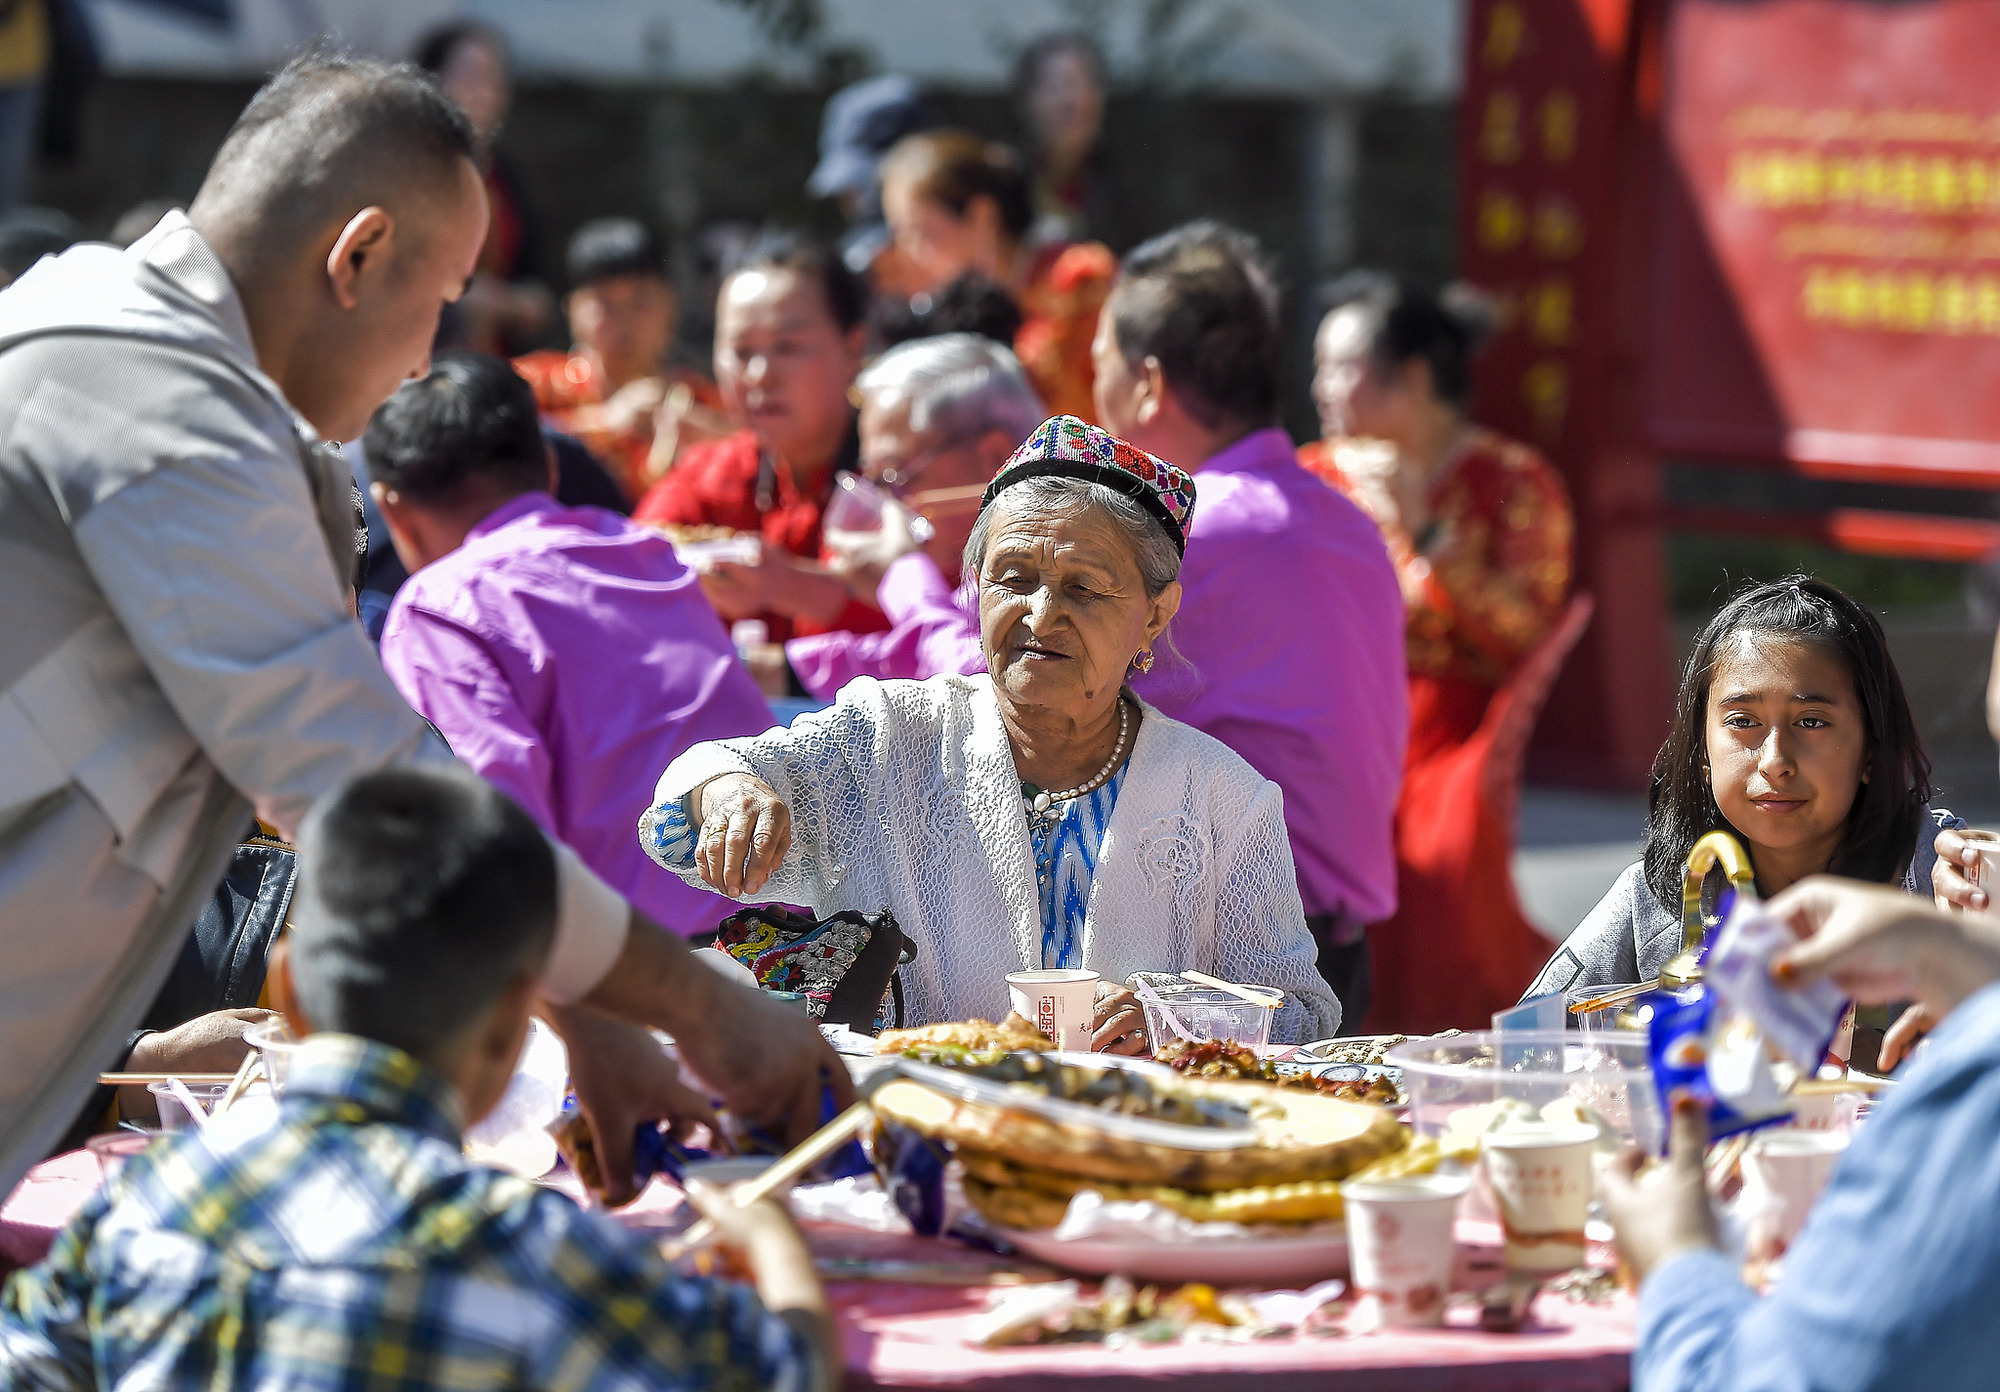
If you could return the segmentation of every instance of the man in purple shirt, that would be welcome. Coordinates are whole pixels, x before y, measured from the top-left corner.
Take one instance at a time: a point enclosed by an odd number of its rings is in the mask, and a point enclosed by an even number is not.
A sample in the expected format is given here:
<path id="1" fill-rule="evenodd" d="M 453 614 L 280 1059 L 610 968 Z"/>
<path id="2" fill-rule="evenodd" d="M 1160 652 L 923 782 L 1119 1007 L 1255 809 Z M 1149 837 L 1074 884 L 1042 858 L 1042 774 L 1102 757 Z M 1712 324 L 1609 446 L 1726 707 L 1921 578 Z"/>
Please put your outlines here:
<path id="1" fill-rule="evenodd" d="M 881 570 L 859 557 L 850 580 L 892 620 L 890 631 L 865 634 L 839 632 L 792 639 L 783 655 L 804 691 L 827 700 L 855 676 L 920 679 L 947 672 L 969 674 L 987 670 L 978 639 L 976 588 L 960 572 L 963 550 L 979 512 L 979 492 L 1017 446 L 1042 422 L 1044 407 L 1010 349 L 978 334 L 957 333 L 909 341 L 885 353 L 857 378 L 862 470 L 905 511 L 890 519 L 890 534 L 920 515 L 934 535 Z"/>
<path id="2" fill-rule="evenodd" d="M 645 856 L 634 830 L 668 761 L 697 742 L 760 733 L 775 722 L 691 573 L 663 537 L 601 508 L 565 508 L 551 496 L 552 461 L 542 439 L 532 390 L 504 361 L 481 355 L 440 356 L 427 378 L 407 384 L 377 412 L 364 438 L 376 502 L 411 578 L 398 592 L 383 629 L 381 660 L 405 699 L 438 727 L 459 757 L 509 795 L 647 915 L 686 936 L 708 932 L 739 906 L 664 873 Z"/>
<path id="3" fill-rule="evenodd" d="M 1288 435 L 1278 428 L 1280 345 L 1275 291 L 1254 238 L 1212 222 L 1195 222 L 1147 242 L 1127 256 L 1099 321 L 1093 352 L 1096 412 L 1104 429 L 1195 474 L 1198 497 L 1181 580 L 1185 596 L 1168 638 L 1181 660 L 1163 652 L 1158 667 L 1133 687 L 1162 711 L 1223 741 L 1282 789 L 1301 896 L 1327 981 L 1342 1002 L 1350 1030 L 1360 1029 L 1370 992 L 1365 924 L 1390 916 L 1397 900 L 1392 828 L 1408 726 L 1403 612 L 1398 581 L 1377 528 L 1357 507 L 1301 468 Z"/>

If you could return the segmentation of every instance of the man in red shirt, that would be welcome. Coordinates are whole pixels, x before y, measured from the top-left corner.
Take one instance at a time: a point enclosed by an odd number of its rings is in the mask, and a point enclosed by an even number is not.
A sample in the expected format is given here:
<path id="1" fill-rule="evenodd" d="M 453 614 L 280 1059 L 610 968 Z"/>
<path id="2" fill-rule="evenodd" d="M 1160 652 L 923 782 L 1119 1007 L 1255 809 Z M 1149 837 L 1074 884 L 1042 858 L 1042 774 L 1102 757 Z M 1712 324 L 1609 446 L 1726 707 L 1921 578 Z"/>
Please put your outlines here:
<path id="1" fill-rule="evenodd" d="M 748 428 L 719 441 L 685 450 L 671 471 L 640 503 L 634 519 L 674 532 L 697 528 L 753 535 L 763 542 L 755 563 L 715 561 L 702 574 L 703 589 L 726 622 L 755 617 L 767 623 L 771 641 L 830 631 L 876 631 L 888 627 L 885 617 L 827 565 L 820 520 L 840 474 L 855 469 L 859 457 L 856 415 L 848 396 L 865 351 L 866 288 L 831 251 L 789 233 L 760 237 L 730 271 L 718 298 L 714 367 L 725 404 Z"/>

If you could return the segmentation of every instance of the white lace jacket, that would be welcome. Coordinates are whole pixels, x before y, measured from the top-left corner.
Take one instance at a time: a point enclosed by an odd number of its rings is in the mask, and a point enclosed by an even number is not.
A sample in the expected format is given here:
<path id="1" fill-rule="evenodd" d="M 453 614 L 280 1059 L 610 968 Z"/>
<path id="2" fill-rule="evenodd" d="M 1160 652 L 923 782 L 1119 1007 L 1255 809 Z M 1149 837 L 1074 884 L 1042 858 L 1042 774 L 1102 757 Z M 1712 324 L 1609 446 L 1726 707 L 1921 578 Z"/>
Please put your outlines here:
<path id="1" fill-rule="evenodd" d="M 1041 966 L 1037 891 L 1018 778 L 988 675 L 946 675 L 921 682 L 856 679 L 842 690 L 835 706 L 753 739 L 698 744 L 673 761 L 657 784 L 656 805 L 676 804 L 697 786 L 725 772 L 751 772 L 771 785 L 791 809 L 794 835 L 789 855 L 761 894 L 774 901 L 808 904 L 818 913 L 889 908 L 918 947 L 904 974 L 911 1023 L 1005 1015 L 1009 1007 L 1006 973 Z M 1273 1040 L 1293 1042 L 1333 1035 L 1341 1008 L 1320 977 L 1294 874 L 1279 789 L 1220 742 L 1147 707 L 1092 882 L 1083 939 L 1083 963 L 1107 979 L 1125 981 L 1135 972 L 1202 969 L 1232 980 L 1283 988 L 1288 1001 L 1274 1022 Z M 641 841 L 653 853 L 653 811 L 640 824 Z M 695 870 L 669 866 L 693 884 Z"/>

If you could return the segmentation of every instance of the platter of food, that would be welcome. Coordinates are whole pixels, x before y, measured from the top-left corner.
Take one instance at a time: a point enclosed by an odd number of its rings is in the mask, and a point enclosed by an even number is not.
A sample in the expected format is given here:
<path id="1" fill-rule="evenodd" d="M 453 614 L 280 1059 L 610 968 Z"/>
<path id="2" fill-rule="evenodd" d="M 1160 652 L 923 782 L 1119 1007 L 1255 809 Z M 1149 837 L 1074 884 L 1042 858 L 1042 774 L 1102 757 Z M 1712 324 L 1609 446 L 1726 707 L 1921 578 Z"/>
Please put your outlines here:
<path id="1" fill-rule="evenodd" d="M 902 1076 L 876 1089 L 872 1104 L 883 1126 L 915 1134 L 952 1156 L 966 1201 L 997 1235 L 1037 1259 L 1086 1275 L 1121 1274 L 1148 1281 L 1303 1281 L 1339 1274 L 1347 1257 L 1339 1183 L 1363 1171 L 1435 1163 L 1435 1156 L 1413 1157 L 1408 1132 L 1385 1107 L 1344 1094 L 1358 1079 L 1326 1079 L 1264 1064 L 1252 1051 L 1225 1043 L 1163 1052 L 1154 1060 L 1055 1052 L 1026 1020 L 973 1022 L 885 1036 L 886 1046 L 900 1046 Z M 1018 1048 L 1033 1033 L 1043 1047 Z"/>

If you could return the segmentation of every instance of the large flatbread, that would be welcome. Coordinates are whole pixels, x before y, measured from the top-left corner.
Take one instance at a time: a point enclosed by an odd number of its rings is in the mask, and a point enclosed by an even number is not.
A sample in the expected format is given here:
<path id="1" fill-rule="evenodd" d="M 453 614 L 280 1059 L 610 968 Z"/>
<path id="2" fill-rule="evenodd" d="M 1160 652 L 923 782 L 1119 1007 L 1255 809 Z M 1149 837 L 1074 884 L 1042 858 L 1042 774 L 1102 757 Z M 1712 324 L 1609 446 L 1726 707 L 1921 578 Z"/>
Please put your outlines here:
<path id="1" fill-rule="evenodd" d="M 872 1099 L 878 1116 L 926 1135 L 1024 1167 L 1059 1174 L 1212 1193 L 1261 1185 L 1340 1179 L 1377 1158 L 1408 1145 L 1407 1133 L 1388 1111 L 1376 1106 L 1258 1084 L 1173 1078 L 1156 1081 L 1158 1090 L 1240 1105 L 1249 1113 L 1258 1139 L 1246 1146 L 1214 1151 L 1184 1150 L 1110 1135 L 1087 1125 L 1053 1121 L 1024 1111 L 944 1096 L 912 1082 L 898 1080 L 884 1085 Z"/>
<path id="2" fill-rule="evenodd" d="M 1198 1193 L 1167 1186 L 1128 1184 L 1102 1179 L 1087 1179 L 1019 1166 L 979 1152 L 959 1150 L 966 1196 L 982 1214 L 1003 1226 L 1027 1231 L 1057 1226 L 1075 1194 L 1089 1188 L 1111 1201 L 1148 1200 L 1196 1222 L 1214 1222 L 1302 1224 L 1338 1220 L 1344 1213 L 1338 1180 L 1328 1179 L 1253 1186 L 1216 1193 Z"/>
<path id="3" fill-rule="evenodd" d="M 877 1038 L 875 1052 L 879 1055 L 895 1054 L 914 1049 L 946 1047 L 962 1048 L 974 1051 L 1037 1051 L 1054 1049 L 1056 1043 L 1017 1012 L 1011 1012 L 998 1024 L 979 1019 L 937 1024 L 918 1028 L 885 1030 Z"/>

